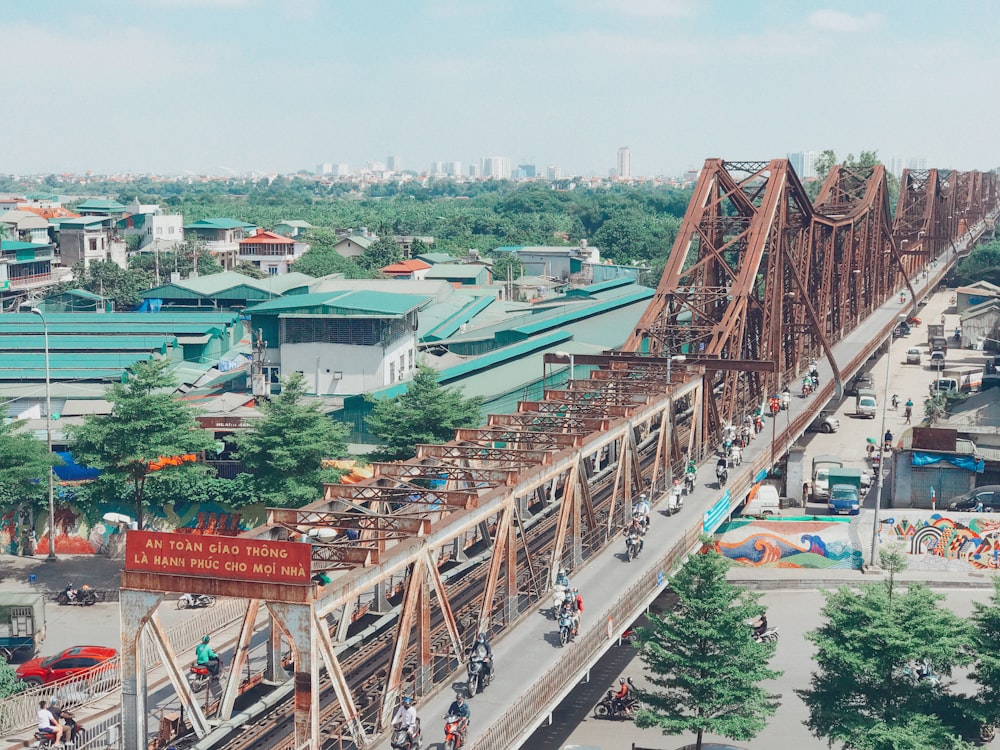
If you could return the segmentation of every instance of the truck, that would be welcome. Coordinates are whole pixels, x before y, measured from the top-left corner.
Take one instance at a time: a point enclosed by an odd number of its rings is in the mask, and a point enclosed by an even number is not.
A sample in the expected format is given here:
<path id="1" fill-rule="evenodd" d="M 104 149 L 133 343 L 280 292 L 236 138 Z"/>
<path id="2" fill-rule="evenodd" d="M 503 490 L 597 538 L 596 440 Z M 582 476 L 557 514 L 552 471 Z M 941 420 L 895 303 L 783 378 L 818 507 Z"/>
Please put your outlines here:
<path id="1" fill-rule="evenodd" d="M 943 392 L 966 393 L 976 392 L 982 389 L 984 372 L 983 368 L 973 366 L 944 369 L 930 384 L 929 391 L 932 396 Z"/>
<path id="2" fill-rule="evenodd" d="M 36 593 L 13 593 L 0 593 L 0 654 L 9 662 L 15 655 L 21 659 L 34 657 L 39 645 L 45 638 L 46 625 L 44 595 Z"/>
<path id="3" fill-rule="evenodd" d="M 760 484 L 752 490 L 740 514 L 742 516 L 748 516 L 763 517 L 780 515 L 780 494 L 778 488 L 771 484 Z"/>
<path id="4" fill-rule="evenodd" d="M 931 344 L 935 338 L 941 338 L 945 337 L 944 325 L 943 323 L 936 324 L 927 324 L 927 342 L 932 351 L 935 347 Z"/>
<path id="5" fill-rule="evenodd" d="M 830 515 L 840 514 L 855 515 L 859 513 L 863 479 L 863 472 L 859 469 L 839 467 L 833 467 L 828 470 L 829 493 L 828 508 Z"/>
<path id="6" fill-rule="evenodd" d="M 856 415 L 875 419 L 877 408 L 877 398 L 875 390 L 863 389 L 858 391 L 856 398 Z"/>
<path id="7" fill-rule="evenodd" d="M 812 459 L 812 494 L 814 499 L 825 500 L 829 497 L 829 489 L 828 474 L 831 469 L 841 468 L 843 465 L 843 460 L 837 456 L 829 455 L 820 455 Z"/>

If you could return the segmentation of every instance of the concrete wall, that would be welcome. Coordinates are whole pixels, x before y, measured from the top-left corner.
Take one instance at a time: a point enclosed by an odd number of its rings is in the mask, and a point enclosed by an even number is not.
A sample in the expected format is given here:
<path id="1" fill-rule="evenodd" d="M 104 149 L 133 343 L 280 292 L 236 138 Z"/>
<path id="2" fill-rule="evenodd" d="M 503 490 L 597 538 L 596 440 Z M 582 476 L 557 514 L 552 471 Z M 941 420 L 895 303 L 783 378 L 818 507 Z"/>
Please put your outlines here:
<path id="1" fill-rule="evenodd" d="M 854 524 L 844 520 L 809 517 L 772 520 L 737 519 L 722 525 L 716 534 L 716 550 L 739 565 L 755 567 L 808 568 L 815 569 L 839 568 L 860 569 L 862 562 L 861 546 Z"/>
<path id="2" fill-rule="evenodd" d="M 969 571 L 1000 568 L 1000 516 L 986 513 L 971 513 L 892 510 L 884 513 L 879 528 L 880 550 L 897 544 L 908 556 L 908 564 L 911 569 Z"/>
<path id="3" fill-rule="evenodd" d="M 410 352 L 415 350 L 415 336 L 409 335 L 393 343 L 384 349 L 380 346 L 366 346 L 331 344 L 283 344 L 280 348 L 280 364 L 282 376 L 287 376 L 296 371 L 303 373 L 308 391 L 323 394 L 352 395 L 366 392 L 407 379 L 411 373 Z M 390 379 L 394 369 L 395 379 Z M 402 358 L 402 372 L 399 366 Z M 416 367 L 415 360 L 412 369 Z"/>

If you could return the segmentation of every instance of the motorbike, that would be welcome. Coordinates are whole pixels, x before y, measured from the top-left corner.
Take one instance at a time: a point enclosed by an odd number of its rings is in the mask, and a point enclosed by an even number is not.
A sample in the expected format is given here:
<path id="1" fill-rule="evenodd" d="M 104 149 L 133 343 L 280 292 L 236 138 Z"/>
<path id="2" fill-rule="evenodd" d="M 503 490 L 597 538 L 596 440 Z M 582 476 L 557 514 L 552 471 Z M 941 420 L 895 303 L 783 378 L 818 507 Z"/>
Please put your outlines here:
<path id="1" fill-rule="evenodd" d="M 630 645 L 637 640 L 637 635 L 633 628 L 629 628 L 624 631 L 620 637 L 622 643 Z"/>
<path id="2" fill-rule="evenodd" d="M 718 483 L 720 489 L 725 486 L 726 482 L 728 478 L 728 472 L 726 468 L 721 466 L 717 466 L 716 470 L 716 474 Z"/>
<path id="3" fill-rule="evenodd" d="M 633 533 L 626 536 L 626 555 L 629 562 L 633 559 L 638 556 L 642 543 L 641 537 L 637 534 Z"/>
<path id="4" fill-rule="evenodd" d="M 420 746 L 420 724 L 418 718 L 415 731 L 412 735 L 406 728 L 399 726 L 394 726 L 390 738 L 390 745 L 393 750 L 419 750 Z"/>
<path id="5" fill-rule="evenodd" d="M 573 637 L 573 633 L 574 621 L 572 615 L 568 613 L 561 613 L 559 617 L 559 634 L 560 646 L 565 646 Z"/>
<path id="6" fill-rule="evenodd" d="M 464 717 L 449 715 L 444 717 L 445 725 L 444 729 L 445 737 L 444 750 L 457 750 L 464 746 L 466 734 L 468 726 L 468 719 Z"/>
<path id="7" fill-rule="evenodd" d="M 695 474 L 689 472 L 685 474 L 684 483 L 684 489 L 687 494 L 692 494 L 695 489 L 695 485 L 696 481 Z"/>
<path id="8" fill-rule="evenodd" d="M 190 667 L 188 675 L 188 681 L 191 688 L 194 693 L 200 692 L 206 688 L 211 681 L 221 678 L 222 670 L 221 661 L 220 664 L 220 674 L 217 676 L 213 676 L 207 667 L 196 663 Z"/>
<path id="9" fill-rule="evenodd" d="M 940 683 L 940 678 L 934 671 L 932 666 L 927 659 L 924 659 L 912 667 L 908 665 L 903 667 L 902 672 L 903 675 L 910 678 L 915 682 L 923 682 L 932 687 L 937 687 Z"/>
<path id="10" fill-rule="evenodd" d="M 768 628 L 762 633 L 753 632 L 753 639 L 759 643 L 768 642 L 776 642 L 778 639 L 778 628 Z"/>
<path id="11" fill-rule="evenodd" d="M 742 452 L 738 447 L 732 446 L 729 451 L 728 458 L 728 462 L 731 467 L 737 467 L 741 465 L 742 461 Z"/>
<path id="12" fill-rule="evenodd" d="M 553 586 L 552 595 L 552 613 L 553 619 L 558 620 L 560 610 L 565 599 L 568 587 L 558 583 Z"/>
<path id="13" fill-rule="evenodd" d="M 787 411 L 790 406 L 790 400 L 791 396 L 789 391 L 786 390 L 782 393 L 781 398 L 781 409 Z"/>
<path id="14" fill-rule="evenodd" d="M 491 683 L 492 679 L 492 670 L 485 661 L 474 654 L 470 654 L 467 663 L 468 687 L 468 693 L 470 699 L 474 697 Z"/>
<path id="15" fill-rule="evenodd" d="M 97 598 L 95 592 L 85 585 L 79 589 L 74 589 L 71 583 L 61 592 L 57 596 L 56 602 L 60 605 L 67 605 L 90 606 L 97 602 Z"/>
<path id="16" fill-rule="evenodd" d="M 176 605 L 178 609 L 205 608 L 213 607 L 216 603 L 216 597 L 209 595 L 184 593 L 179 598 Z"/>
<path id="17" fill-rule="evenodd" d="M 65 743 L 71 744 L 75 744 L 77 737 L 85 732 L 85 728 L 75 720 L 75 716 L 67 709 L 58 708 L 50 705 L 50 709 L 57 720 L 62 721 L 65 727 L 63 737 Z"/>
<path id="18" fill-rule="evenodd" d="M 597 718 L 620 719 L 626 719 L 631 718 L 635 710 L 638 706 L 638 700 L 630 693 L 623 702 L 619 701 L 613 690 L 608 690 L 605 697 L 595 706 L 594 715 Z"/>
<path id="19" fill-rule="evenodd" d="M 802 384 L 801 393 L 802 397 L 807 397 L 811 394 L 812 390 L 812 382 L 803 382 Z"/>

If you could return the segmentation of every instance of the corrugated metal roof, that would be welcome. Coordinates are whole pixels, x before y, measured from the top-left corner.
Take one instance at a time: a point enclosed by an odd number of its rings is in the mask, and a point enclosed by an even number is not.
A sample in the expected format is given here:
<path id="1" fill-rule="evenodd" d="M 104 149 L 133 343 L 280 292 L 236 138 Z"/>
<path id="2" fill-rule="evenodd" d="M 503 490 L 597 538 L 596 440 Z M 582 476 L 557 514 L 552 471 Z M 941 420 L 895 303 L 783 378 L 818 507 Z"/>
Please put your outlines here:
<path id="1" fill-rule="evenodd" d="M 221 333 L 224 327 L 198 323 L 184 324 L 171 321 L 151 321 L 147 324 L 139 323 L 102 325 L 89 321 L 85 324 L 79 323 L 49 323 L 49 334 L 74 334 L 84 338 L 89 335 L 144 334 L 152 335 L 160 332 L 165 335 L 200 334 L 207 332 Z M 29 327 L 25 324 L 7 323 L 4 319 L 10 316 L 4 315 L 0 317 L 0 334 L 42 334 L 42 324 L 36 320 L 36 324 Z"/>
<path id="2" fill-rule="evenodd" d="M 72 369 L 84 370 L 91 369 L 99 369 L 126 368 L 138 361 L 145 361 L 153 359 L 153 354 L 146 352 L 105 352 L 76 352 L 72 353 L 50 352 L 50 369 L 54 371 Z M 45 359 L 44 352 L 0 352 L 0 370 L 35 369 L 41 370 L 44 377 Z"/>
<path id="3" fill-rule="evenodd" d="M 254 228 L 256 225 L 251 224 L 228 218 L 206 218 L 183 226 L 184 229 L 224 229 L 247 228 Z"/>
<path id="4" fill-rule="evenodd" d="M 123 212 L 129 210 L 126 206 L 112 199 L 90 199 L 74 207 L 76 211 L 96 210 L 112 212 Z"/>
<path id="5" fill-rule="evenodd" d="M 474 279 L 480 276 L 486 268 L 485 266 L 476 264 L 465 264 L 444 263 L 432 265 L 425 277 L 429 279 L 455 278 L 466 279 Z"/>
<path id="6" fill-rule="evenodd" d="M 447 253 L 441 252 L 436 252 L 432 253 L 423 253 L 416 256 L 417 259 L 422 260 L 432 265 L 439 264 L 446 264 L 453 263 L 455 257 Z"/>
<path id="7" fill-rule="evenodd" d="M 654 290 L 644 288 L 623 296 L 594 303 L 572 310 L 562 312 L 557 315 L 522 325 L 512 329 L 504 335 L 498 335 L 498 341 L 502 341 L 505 336 L 514 337 L 529 337 L 543 331 L 564 326 L 570 323 L 597 315 L 648 299 L 654 295 Z"/>
<path id="8" fill-rule="evenodd" d="M 635 283 L 634 277 L 620 277 L 578 288 L 569 290 L 565 293 L 567 297 L 585 296 L 590 296 L 631 284 Z"/>
<path id="9" fill-rule="evenodd" d="M 476 297 L 467 303 L 454 315 L 444 320 L 419 338 L 422 341 L 438 341 L 447 338 L 457 332 L 461 327 L 495 301 L 494 297 Z"/>
<path id="10" fill-rule="evenodd" d="M 996 448 L 977 446 L 976 453 L 982 457 L 986 461 L 995 463 L 1000 461 L 1000 448 Z"/>
<path id="11" fill-rule="evenodd" d="M 73 335 L 59 334 L 49 336 L 49 348 L 52 353 L 59 351 L 113 350 L 126 351 L 162 351 L 168 346 L 176 347 L 178 341 L 176 337 L 171 335 L 150 336 L 140 335 L 133 336 L 123 335 Z M 45 343 L 44 334 L 0 334 L 0 352 L 13 351 L 44 351 Z"/>
<path id="12" fill-rule="evenodd" d="M 290 296 L 257 305 L 247 311 L 251 315 L 263 313 L 269 314 L 294 313 L 295 312 L 332 315 L 349 315 L 353 313 L 371 313 L 389 316 L 402 315 L 417 309 L 428 302 L 430 298 L 424 296 L 374 291 L 351 291 L 346 290 L 335 292 L 322 292 Z"/>

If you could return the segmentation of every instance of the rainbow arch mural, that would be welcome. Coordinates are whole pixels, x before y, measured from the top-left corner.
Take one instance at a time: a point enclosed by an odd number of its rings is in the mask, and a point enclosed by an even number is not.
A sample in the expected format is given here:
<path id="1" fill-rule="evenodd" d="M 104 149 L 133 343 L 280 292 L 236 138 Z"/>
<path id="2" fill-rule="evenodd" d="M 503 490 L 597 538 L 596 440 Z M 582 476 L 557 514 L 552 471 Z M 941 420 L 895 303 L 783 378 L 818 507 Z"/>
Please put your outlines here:
<path id="1" fill-rule="evenodd" d="M 945 515 L 933 512 L 915 513 L 890 511 L 880 520 L 879 541 L 881 545 L 900 545 L 910 556 L 909 565 L 920 569 L 966 571 L 971 570 L 1000 570 L 1000 517 L 988 514 L 968 513 L 949 513 Z"/>
<path id="2" fill-rule="evenodd" d="M 800 518 L 764 519 L 737 519 L 722 525 L 716 533 L 716 550 L 739 565 L 758 567 L 825 569 L 835 568 L 860 570 L 863 560 L 861 548 L 854 526 L 846 519 L 808 517 Z"/>

